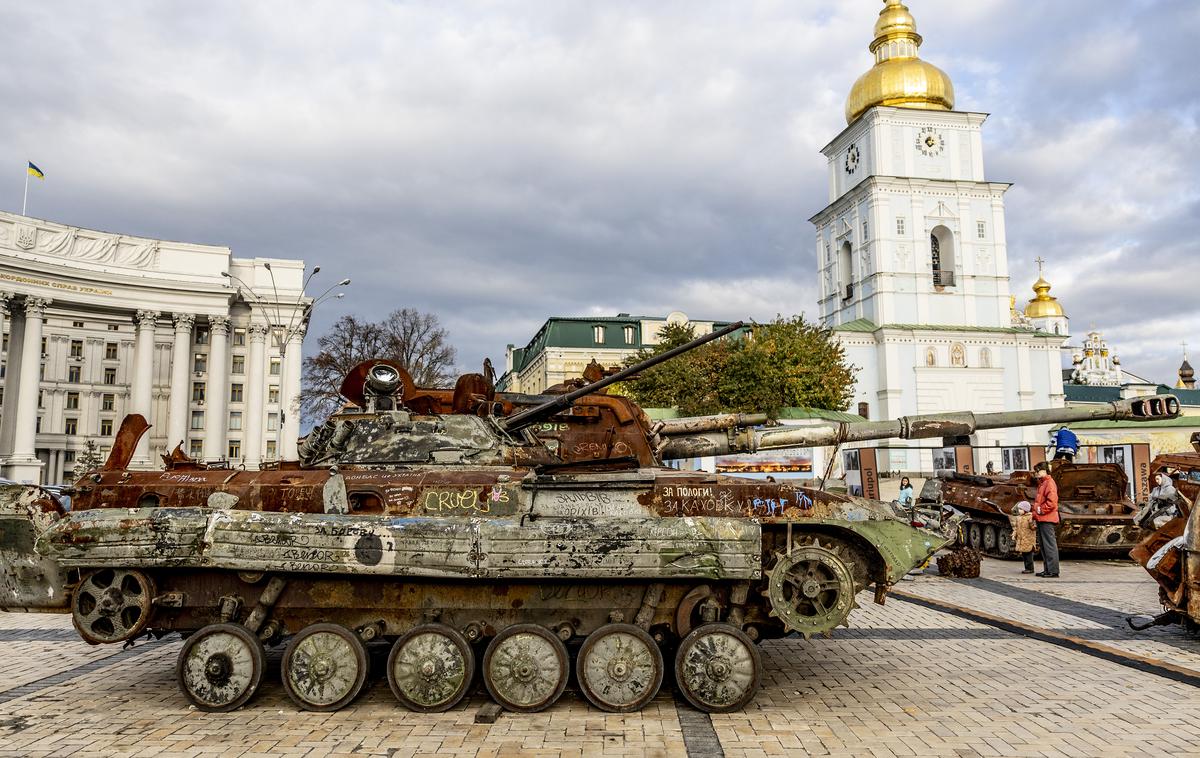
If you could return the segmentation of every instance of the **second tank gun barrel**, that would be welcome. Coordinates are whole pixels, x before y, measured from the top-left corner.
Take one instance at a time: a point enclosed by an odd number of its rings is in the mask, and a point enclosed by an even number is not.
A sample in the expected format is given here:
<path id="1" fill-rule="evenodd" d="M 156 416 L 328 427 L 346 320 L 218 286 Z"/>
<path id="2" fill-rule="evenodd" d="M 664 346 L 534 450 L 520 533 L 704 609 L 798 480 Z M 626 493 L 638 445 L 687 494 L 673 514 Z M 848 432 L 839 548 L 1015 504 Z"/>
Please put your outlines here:
<path id="1" fill-rule="evenodd" d="M 963 436 L 983 430 L 1100 420 L 1152 421 L 1176 418 L 1180 412 L 1179 400 L 1173 395 L 1157 395 L 1092 405 L 990 413 L 954 412 L 901 417 L 893 420 L 853 422 L 811 427 L 784 426 L 761 429 L 734 423 L 686 430 L 687 422 L 722 418 L 726 420 L 738 414 L 692 419 L 676 419 L 663 423 L 661 457 L 666 460 L 752 452 L 760 450 L 836 445 L 841 443 L 890 439 L 920 439 Z"/>

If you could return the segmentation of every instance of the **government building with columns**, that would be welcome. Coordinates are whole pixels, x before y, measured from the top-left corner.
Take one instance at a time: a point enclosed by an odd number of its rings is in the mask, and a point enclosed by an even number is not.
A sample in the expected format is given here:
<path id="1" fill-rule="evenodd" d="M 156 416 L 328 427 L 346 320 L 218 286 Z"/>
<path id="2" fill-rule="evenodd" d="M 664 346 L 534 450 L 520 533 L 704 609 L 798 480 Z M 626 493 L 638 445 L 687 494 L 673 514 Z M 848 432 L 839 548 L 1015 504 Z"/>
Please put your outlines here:
<path id="1" fill-rule="evenodd" d="M 271 460 L 295 457 L 298 436 L 301 351 L 310 299 L 303 296 L 304 262 L 295 260 L 234 257 L 227 247 L 157 240 L 77 228 L 0 211 L 0 372 L 3 394 L 0 409 L 0 469 L 6 479 L 53 484 L 69 480 L 76 461 L 90 440 L 105 457 L 125 415 L 139 412 L 153 425 L 136 450 L 132 468 L 161 467 L 160 455 L 180 444 L 187 455 L 202 461 L 254 469 Z"/>
<path id="2" fill-rule="evenodd" d="M 1067 316 L 1049 292 L 1050 284 L 1039 277 L 1031 303 L 1019 309 L 1010 290 L 1004 200 L 1010 184 L 989 179 L 985 174 L 982 128 L 988 114 L 956 110 L 951 77 L 917 55 L 922 42 L 913 16 L 901 0 L 884 0 L 869 48 L 875 64 L 854 83 L 846 101 L 846 127 L 822 150 L 827 162 L 828 205 L 810 219 L 815 226 L 820 322 L 833 329 L 858 371 L 854 405 L 872 420 L 956 410 L 1011 411 L 1064 405 L 1061 350 L 1069 336 Z M 943 440 L 885 441 L 879 464 L 884 471 L 931 472 Z M 969 439 L 971 445 L 991 447 L 1045 444 L 1046 427 L 979 432 Z"/>

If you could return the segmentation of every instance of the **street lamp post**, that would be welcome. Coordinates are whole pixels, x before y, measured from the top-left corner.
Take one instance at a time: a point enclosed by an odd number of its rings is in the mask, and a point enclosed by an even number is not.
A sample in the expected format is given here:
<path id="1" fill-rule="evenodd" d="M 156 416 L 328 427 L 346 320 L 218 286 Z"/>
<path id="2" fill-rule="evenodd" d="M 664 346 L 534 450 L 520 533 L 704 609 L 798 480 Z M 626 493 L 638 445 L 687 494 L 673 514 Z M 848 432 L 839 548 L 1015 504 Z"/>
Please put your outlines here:
<path id="1" fill-rule="evenodd" d="M 315 266 L 303 283 L 299 295 L 285 324 L 280 308 L 281 301 L 272 268 L 268 261 L 262 265 L 270 275 L 274 297 L 273 314 L 270 304 L 251 287 L 238 277 L 226 271 L 221 272 L 222 276 L 236 283 L 248 305 L 253 304 L 258 305 L 274 338 L 279 351 L 281 368 L 281 386 L 287 387 L 288 355 L 288 345 L 294 337 L 303 333 L 314 308 L 327 300 L 344 298 L 344 293 L 333 291 L 352 283 L 348 277 L 332 285 L 305 306 L 303 302 L 308 285 L 320 270 L 320 266 Z M 276 460 L 283 460 L 283 435 L 292 398 L 280 396 L 280 418 L 276 433 Z M 298 361 L 300 356 L 292 356 Z"/>

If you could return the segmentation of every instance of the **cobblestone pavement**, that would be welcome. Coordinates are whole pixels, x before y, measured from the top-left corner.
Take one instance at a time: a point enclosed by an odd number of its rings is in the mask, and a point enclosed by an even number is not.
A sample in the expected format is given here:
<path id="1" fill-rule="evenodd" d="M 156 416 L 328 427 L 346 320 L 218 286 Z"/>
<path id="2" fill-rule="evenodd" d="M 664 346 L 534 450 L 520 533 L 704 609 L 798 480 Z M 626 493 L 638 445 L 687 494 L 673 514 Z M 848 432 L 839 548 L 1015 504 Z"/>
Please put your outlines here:
<path id="1" fill-rule="evenodd" d="M 652 755 L 1041 756 L 1200 755 L 1200 688 L 894 597 L 882 608 L 863 595 L 851 629 L 839 629 L 832 639 L 770 641 L 763 645 L 765 668 L 762 692 L 743 713 L 707 716 L 693 711 L 665 691 L 641 714 L 604 715 L 570 693 L 547 712 L 531 715 L 503 714 L 494 725 L 474 724 L 481 696 L 446 714 L 416 715 L 399 709 L 384 681 L 377 680 L 353 706 L 333 715 L 298 712 L 278 684 L 278 654 L 272 655 L 267 682 L 246 708 L 230 714 L 204 714 L 189 708 L 176 688 L 173 669 L 180 642 L 170 639 L 122 651 L 119 646 L 91 647 L 76 639 L 67 616 L 0 613 L 0 756 L 281 755 L 435 755 L 521 756 Z M 902 584 L 903 592 L 1099 642 L 1200 671 L 1200 641 L 1170 627 L 1138 635 L 1123 627 L 1126 613 L 1157 611 L 1156 588 L 1138 566 L 1111 562 L 1066 562 L 1059 581 L 1021 576 L 1019 564 L 988 560 L 981 580 L 948 580 L 930 574 Z"/>

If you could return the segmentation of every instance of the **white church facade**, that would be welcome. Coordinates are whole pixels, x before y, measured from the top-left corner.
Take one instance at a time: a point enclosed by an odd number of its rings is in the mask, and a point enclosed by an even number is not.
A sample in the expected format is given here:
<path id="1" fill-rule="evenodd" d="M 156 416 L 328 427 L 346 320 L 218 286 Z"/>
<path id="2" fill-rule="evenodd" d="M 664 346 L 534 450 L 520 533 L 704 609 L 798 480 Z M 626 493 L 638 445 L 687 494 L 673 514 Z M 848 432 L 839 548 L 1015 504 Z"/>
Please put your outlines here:
<path id="1" fill-rule="evenodd" d="M 916 55 L 921 42 L 912 16 L 900 0 L 886 0 L 870 48 L 876 64 L 855 83 L 846 105 L 847 127 L 822 150 L 828 162 L 829 205 L 810 219 L 816 228 L 820 322 L 834 330 L 858 371 L 853 408 L 864 408 L 871 419 L 959 410 L 988 412 L 1064 405 L 1061 349 L 1069 335 L 1069 321 L 1041 278 L 1025 311 L 1017 311 L 1010 287 L 1003 198 L 1010 185 L 986 178 L 981 129 L 988 114 L 956 111 L 950 77 Z M 880 451 L 880 469 L 925 473 L 933 469 L 933 449 L 942 447 L 942 439 L 891 443 L 891 451 Z M 1043 427 L 983 432 L 971 437 L 975 446 L 1042 444 L 1047 436 Z"/>

